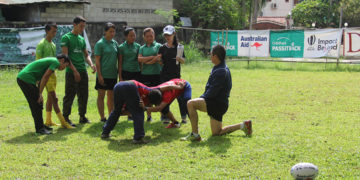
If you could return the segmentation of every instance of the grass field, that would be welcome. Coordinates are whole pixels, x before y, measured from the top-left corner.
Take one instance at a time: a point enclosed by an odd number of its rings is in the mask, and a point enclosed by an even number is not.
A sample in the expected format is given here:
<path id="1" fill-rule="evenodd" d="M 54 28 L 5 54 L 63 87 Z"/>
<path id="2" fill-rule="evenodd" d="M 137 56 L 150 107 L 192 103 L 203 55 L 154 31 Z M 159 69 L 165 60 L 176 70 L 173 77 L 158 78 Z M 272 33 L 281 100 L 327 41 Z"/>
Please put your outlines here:
<path id="1" fill-rule="evenodd" d="M 145 125 L 146 137 L 151 143 L 144 145 L 131 145 L 133 131 L 132 124 L 122 117 L 113 132 L 110 140 L 100 140 L 101 124 L 96 106 L 95 76 L 91 74 L 90 79 L 88 111 L 87 116 L 93 123 L 78 127 L 74 130 L 54 129 L 54 134 L 47 136 L 36 136 L 34 132 L 34 124 L 25 98 L 16 83 L 17 70 L 0 70 L 0 179 L 291 179 L 290 168 L 295 164 L 301 162 L 311 162 L 319 167 L 319 179 L 360 179 L 360 66 L 342 65 L 338 69 L 333 65 L 313 64 L 260 63 L 252 62 L 248 68 L 246 62 L 228 62 L 232 74 L 233 86 L 231 93 L 229 110 L 224 117 L 224 125 L 238 123 L 246 119 L 253 120 L 254 135 L 250 138 L 245 137 L 242 131 L 219 137 L 211 137 L 209 119 L 206 113 L 200 113 L 200 134 L 207 140 L 203 142 L 183 142 L 178 140 L 191 131 L 190 123 L 178 129 L 165 129 L 163 124 L 159 122 L 159 114 L 153 114 L 154 121 Z M 183 66 L 182 77 L 190 82 L 193 89 L 193 98 L 202 95 L 212 65 L 208 63 L 197 63 Z M 64 72 L 58 72 L 58 87 L 57 92 L 61 104 L 64 93 Z M 76 99 L 70 118 L 77 123 L 78 119 Z M 180 116 L 176 100 L 171 108 L 178 119 Z M 53 112 L 53 119 L 58 120 Z"/>

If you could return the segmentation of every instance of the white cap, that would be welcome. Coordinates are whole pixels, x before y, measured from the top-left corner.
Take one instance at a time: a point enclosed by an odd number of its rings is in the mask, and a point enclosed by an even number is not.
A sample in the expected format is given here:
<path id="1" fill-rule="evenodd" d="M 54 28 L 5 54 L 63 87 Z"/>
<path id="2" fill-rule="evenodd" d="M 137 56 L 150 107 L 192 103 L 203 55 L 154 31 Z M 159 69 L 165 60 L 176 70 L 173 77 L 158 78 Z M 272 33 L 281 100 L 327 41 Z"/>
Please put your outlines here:
<path id="1" fill-rule="evenodd" d="M 170 25 L 167 25 L 163 30 L 163 34 L 166 35 L 164 34 L 170 35 L 174 34 L 175 30 L 174 26 Z"/>

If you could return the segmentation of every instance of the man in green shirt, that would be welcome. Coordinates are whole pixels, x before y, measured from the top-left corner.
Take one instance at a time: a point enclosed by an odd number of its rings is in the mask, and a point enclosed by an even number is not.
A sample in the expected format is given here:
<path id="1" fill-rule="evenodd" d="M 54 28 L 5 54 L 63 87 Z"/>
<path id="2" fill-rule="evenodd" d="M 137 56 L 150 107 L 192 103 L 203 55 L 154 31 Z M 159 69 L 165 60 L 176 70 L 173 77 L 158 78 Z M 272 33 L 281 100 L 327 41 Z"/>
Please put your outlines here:
<path id="1" fill-rule="evenodd" d="M 74 128 L 68 124 L 64 119 L 57 102 L 56 92 L 56 76 L 55 72 L 53 73 L 52 73 L 46 85 L 47 94 L 46 109 L 46 120 L 45 125 L 48 126 L 59 126 L 51 120 L 51 115 L 52 108 L 54 105 L 54 109 L 62 125 L 62 127 L 67 128 Z M 36 48 L 36 60 L 41 59 L 48 57 L 56 57 L 56 46 L 52 41 L 52 39 L 56 36 L 57 30 L 57 25 L 55 24 L 47 24 L 45 27 L 46 36 L 39 43 Z"/>
<path id="2" fill-rule="evenodd" d="M 66 121 L 73 126 L 75 126 L 69 118 L 71 111 L 72 104 L 76 94 L 78 98 L 78 111 L 80 116 L 79 123 L 89 123 L 89 120 L 85 116 L 87 107 L 88 95 L 88 75 L 86 69 L 85 62 L 91 67 L 94 73 L 96 72 L 96 68 L 93 64 L 89 55 L 86 49 L 85 39 L 80 35 L 84 30 L 86 25 L 86 21 L 82 16 L 77 16 L 73 21 L 73 30 L 70 32 L 62 36 L 61 42 L 62 52 L 67 55 L 68 55 L 71 62 L 75 68 L 66 68 L 65 87 L 65 95 L 63 101 L 63 115 Z"/>
<path id="3" fill-rule="evenodd" d="M 69 65 L 69 60 L 67 56 L 63 54 L 61 54 L 56 57 L 50 57 L 38 60 L 31 63 L 27 65 L 24 69 L 20 71 L 17 77 L 17 82 L 25 96 L 29 104 L 35 124 L 36 133 L 43 134 L 51 134 L 51 128 L 49 128 L 43 124 L 42 109 L 42 104 L 43 100 L 42 93 L 47 83 L 49 78 L 53 72 L 57 69 L 62 70 Z M 36 85 L 39 80 L 40 82 L 38 86 Z"/>

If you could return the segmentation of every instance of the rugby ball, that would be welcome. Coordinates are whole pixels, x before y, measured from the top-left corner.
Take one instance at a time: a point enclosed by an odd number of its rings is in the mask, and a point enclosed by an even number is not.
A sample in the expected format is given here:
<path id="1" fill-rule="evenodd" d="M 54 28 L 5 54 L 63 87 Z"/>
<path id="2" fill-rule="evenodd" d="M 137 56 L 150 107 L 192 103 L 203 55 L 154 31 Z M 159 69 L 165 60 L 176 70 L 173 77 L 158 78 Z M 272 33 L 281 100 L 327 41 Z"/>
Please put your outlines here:
<path id="1" fill-rule="evenodd" d="M 315 179 L 318 174 L 318 167 L 313 164 L 309 163 L 299 163 L 295 165 L 291 168 L 291 175 L 295 178 L 293 179 L 300 180 L 311 180 Z"/>

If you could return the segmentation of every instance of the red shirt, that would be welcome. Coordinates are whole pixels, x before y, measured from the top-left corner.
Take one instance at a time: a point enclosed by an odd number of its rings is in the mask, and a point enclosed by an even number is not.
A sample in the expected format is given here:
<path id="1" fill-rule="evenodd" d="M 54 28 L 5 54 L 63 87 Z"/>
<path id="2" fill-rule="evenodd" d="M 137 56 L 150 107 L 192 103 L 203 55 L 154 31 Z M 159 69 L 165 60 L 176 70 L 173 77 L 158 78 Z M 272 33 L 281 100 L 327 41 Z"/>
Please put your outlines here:
<path id="1" fill-rule="evenodd" d="M 134 82 L 137 87 L 140 98 L 141 98 L 145 105 L 149 105 L 149 102 L 148 95 L 151 90 L 152 89 L 147 86 L 135 80 L 130 80 Z"/>
<path id="2" fill-rule="evenodd" d="M 169 90 L 162 92 L 162 102 L 169 104 L 176 98 L 185 91 L 183 90 L 185 89 L 180 89 L 182 90 Z M 186 80 L 180 79 L 173 79 L 171 80 L 166 82 L 159 85 L 153 88 L 159 88 L 163 86 L 170 85 L 177 85 L 181 82 L 185 82 L 186 84 Z"/>

